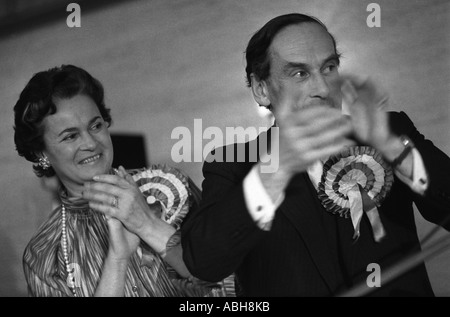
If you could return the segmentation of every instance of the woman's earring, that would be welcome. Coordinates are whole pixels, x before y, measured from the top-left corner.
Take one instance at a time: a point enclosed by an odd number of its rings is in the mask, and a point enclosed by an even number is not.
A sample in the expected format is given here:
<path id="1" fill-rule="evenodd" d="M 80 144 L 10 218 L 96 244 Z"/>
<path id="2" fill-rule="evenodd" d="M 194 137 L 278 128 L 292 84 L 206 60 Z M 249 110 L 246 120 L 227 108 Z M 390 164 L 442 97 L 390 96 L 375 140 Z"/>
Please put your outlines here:
<path id="1" fill-rule="evenodd" d="M 46 170 L 50 168 L 51 166 L 51 165 L 47 157 L 45 156 L 39 158 L 39 162 L 38 164 L 42 169 Z"/>

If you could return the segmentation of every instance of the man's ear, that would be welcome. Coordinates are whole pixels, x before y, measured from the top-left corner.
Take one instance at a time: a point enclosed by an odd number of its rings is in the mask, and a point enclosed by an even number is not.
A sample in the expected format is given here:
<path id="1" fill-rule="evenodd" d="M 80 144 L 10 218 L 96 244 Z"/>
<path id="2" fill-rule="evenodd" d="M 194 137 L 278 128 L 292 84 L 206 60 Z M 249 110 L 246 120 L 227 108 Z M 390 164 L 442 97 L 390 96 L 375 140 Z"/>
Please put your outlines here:
<path id="1" fill-rule="evenodd" d="M 251 79 L 251 87 L 253 95 L 255 100 L 258 104 L 267 108 L 269 108 L 271 104 L 267 85 L 266 81 L 262 80 L 258 80 L 260 79 L 253 73 L 250 75 Z"/>

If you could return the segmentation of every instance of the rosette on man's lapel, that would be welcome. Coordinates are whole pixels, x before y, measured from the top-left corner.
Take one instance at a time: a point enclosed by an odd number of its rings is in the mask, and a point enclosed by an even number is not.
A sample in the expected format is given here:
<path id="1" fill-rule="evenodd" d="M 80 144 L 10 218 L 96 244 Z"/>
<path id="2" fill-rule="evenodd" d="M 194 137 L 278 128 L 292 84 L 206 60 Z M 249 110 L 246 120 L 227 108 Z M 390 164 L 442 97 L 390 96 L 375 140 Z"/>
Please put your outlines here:
<path id="1" fill-rule="evenodd" d="M 325 209 L 330 212 L 346 218 L 350 217 L 355 230 L 354 235 L 354 239 L 358 238 L 360 234 L 360 222 L 365 211 L 372 227 L 375 241 L 379 242 L 386 234 L 382 225 L 378 210 L 391 188 L 394 180 L 392 168 L 383 159 L 381 154 L 371 147 L 365 146 L 354 146 L 346 149 L 340 153 L 332 156 L 324 163 L 322 176 L 318 188 L 318 196 Z"/>

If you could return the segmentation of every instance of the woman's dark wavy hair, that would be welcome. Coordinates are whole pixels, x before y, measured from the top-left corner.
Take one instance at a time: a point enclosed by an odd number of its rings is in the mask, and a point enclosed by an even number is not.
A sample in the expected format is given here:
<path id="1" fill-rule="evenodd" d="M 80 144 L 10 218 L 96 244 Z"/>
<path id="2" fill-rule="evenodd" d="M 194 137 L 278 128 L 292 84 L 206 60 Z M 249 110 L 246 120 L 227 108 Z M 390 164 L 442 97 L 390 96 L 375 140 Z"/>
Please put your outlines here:
<path id="1" fill-rule="evenodd" d="M 251 87 L 251 76 L 252 72 L 259 80 L 265 80 L 270 74 L 270 67 L 269 48 L 276 35 L 284 28 L 290 25 L 294 25 L 304 23 L 316 23 L 322 26 L 328 33 L 331 36 L 336 54 L 338 54 L 336 48 L 336 42 L 333 36 L 328 31 L 325 25 L 318 19 L 314 17 L 297 13 L 293 13 L 289 14 L 283 15 L 274 18 L 268 22 L 252 36 L 245 51 L 246 59 L 246 83 L 248 87 Z"/>
<path id="2" fill-rule="evenodd" d="M 104 92 L 103 87 L 99 81 L 91 76 L 88 72 L 78 67 L 71 65 L 62 65 L 61 67 L 57 67 L 37 73 L 33 76 L 21 93 L 19 99 L 14 107 L 15 120 L 14 129 L 14 141 L 19 155 L 34 163 L 39 161 L 39 154 L 46 148 L 43 139 L 44 128 L 42 122 L 46 116 L 56 113 L 57 109 L 55 103 L 55 99 L 69 99 L 77 95 L 83 94 L 91 98 L 97 106 L 101 115 L 109 127 L 113 121 L 110 115 L 110 109 L 106 108 L 104 101 Z M 48 177 L 56 175 L 52 167 L 45 170 L 37 164 L 33 166 L 34 171 L 38 177 L 44 176 Z"/>

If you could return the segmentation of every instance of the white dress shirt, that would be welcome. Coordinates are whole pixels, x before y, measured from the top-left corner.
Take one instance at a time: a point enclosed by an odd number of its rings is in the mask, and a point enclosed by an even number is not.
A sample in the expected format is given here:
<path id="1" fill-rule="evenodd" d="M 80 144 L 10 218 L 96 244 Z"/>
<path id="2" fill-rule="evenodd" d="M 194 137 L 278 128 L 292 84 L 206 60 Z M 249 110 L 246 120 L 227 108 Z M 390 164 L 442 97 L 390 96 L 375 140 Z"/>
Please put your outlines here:
<path id="1" fill-rule="evenodd" d="M 264 230 L 270 230 L 271 224 L 276 210 L 285 198 L 283 192 L 274 203 L 270 197 L 262 183 L 258 171 L 258 167 L 256 164 L 247 175 L 243 182 L 243 188 L 246 205 L 251 216 L 260 228 Z M 412 179 L 401 174 L 396 170 L 394 170 L 395 175 L 417 193 L 423 195 L 428 186 L 428 179 L 422 158 L 418 150 L 412 148 L 413 160 L 413 172 Z M 310 178 L 316 189 L 321 179 L 323 168 L 323 163 L 318 161 L 310 166 L 307 171 Z"/>

